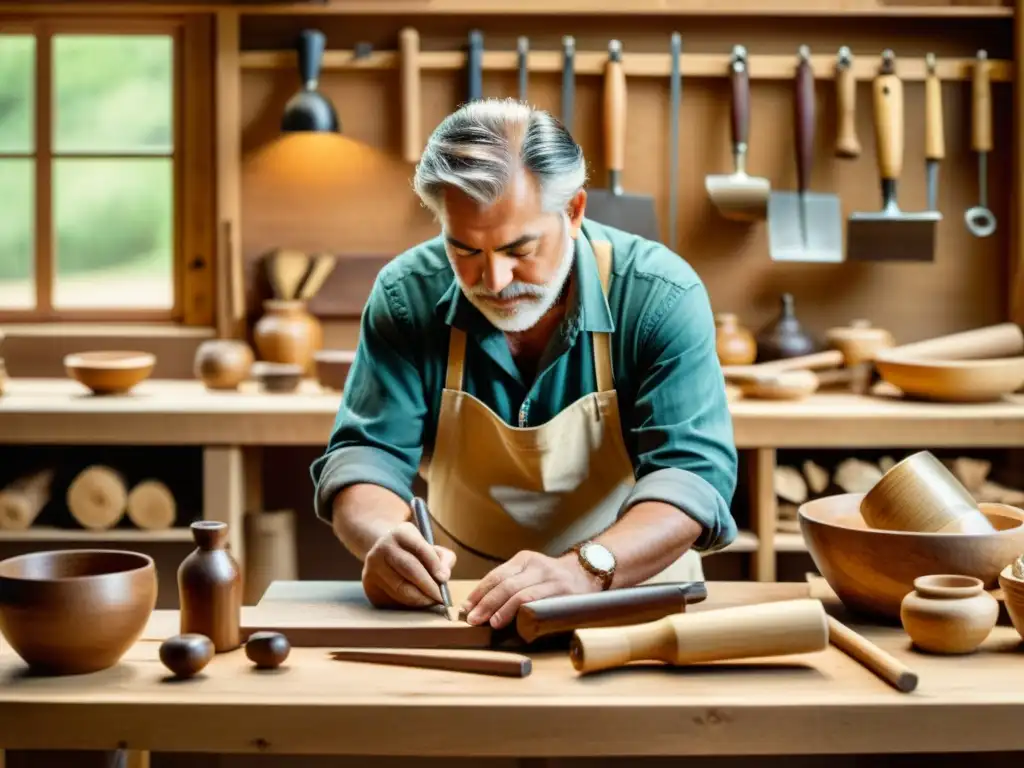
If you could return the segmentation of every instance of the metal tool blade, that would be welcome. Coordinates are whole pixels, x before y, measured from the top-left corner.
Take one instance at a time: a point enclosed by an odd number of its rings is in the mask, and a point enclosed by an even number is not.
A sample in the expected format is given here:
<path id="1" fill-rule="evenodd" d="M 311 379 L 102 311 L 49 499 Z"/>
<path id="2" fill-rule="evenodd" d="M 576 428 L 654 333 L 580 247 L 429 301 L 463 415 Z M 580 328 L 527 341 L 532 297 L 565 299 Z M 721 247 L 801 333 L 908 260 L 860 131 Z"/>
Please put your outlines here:
<path id="1" fill-rule="evenodd" d="M 927 208 L 933 211 L 938 212 L 937 200 L 939 176 L 939 164 L 938 160 L 926 160 L 926 167 Z"/>
<path id="2" fill-rule="evenodd" d="M 652 197 L 625 193 L 615 194 L 612 190 L 602 189 L 592 189 L 587 192 L 586 213 L 587 218 L 608 226 L 622 230 L 657 242 L 661 239 L 659 227 Z"/>
<path id="3" fill-rule="evenodd" d="M 776 192 L 772 191 L 768 201 L 769 248 L 772 261 L 789 261 L 838 263 L 844 260 L 842 236 L 842 213 L 839 198 L 834 195 L 819 193 Z"/>
<path id="4" fill-rule="evenodd" d="M 849 219 L 847 229 L 847 260 L 852 261 L 934 261 L 936 225 L 941 217 L 936 211 L 905 213 L 893 213 L 886 211 L 875 213 L 852 213 Z"/>

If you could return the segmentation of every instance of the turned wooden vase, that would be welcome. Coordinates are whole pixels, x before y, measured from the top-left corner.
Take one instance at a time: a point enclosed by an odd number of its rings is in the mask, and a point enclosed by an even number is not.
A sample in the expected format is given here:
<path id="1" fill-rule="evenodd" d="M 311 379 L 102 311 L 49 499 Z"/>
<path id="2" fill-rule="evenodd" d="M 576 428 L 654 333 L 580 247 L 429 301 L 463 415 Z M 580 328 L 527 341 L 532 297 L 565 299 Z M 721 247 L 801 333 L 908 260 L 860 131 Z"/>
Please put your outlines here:
<path id="1" fill-rule="evenodd" d="M 177 574 L 180 609 L 180 633 L 205 635 L 212 641 L 216 653 L 230 651 L 241 646 L 240 627 L 243 581 L 238 564 L 226 549 L 228 528 L 224 522 L 203 520 L 191 523 L 191 530 L 197 548 L 182 561 Z"/>
<path id="2" fill-rule="evenodd" d="M 989 635 L 997 623 L 999 612 L 999 605 L 996 599 L 985 590 L 981 580 L 973 577 L 951 574 L 938 574 L 919 577 L 914 582 L 914 590 L 906 595 L 901 604 L 900 618 L 904 628 L 917 648 L 934 653 L 947 654 L 964 654 L 973 652 Z"/>
<path id="3" fill-rule="evenodd" d="M 715 315 L 716 335 L 716 350 L 721 366 L 754 364 L 757 354 L 757 347 L 753 334 L 746 328 L 740 324 L 737 315 L 732 313 L 720 313 Z"/>
<path id="4" fill-rule="evenodd" d="M 260 359 L 267 362 L 300 365 L 304 371 L 312 371 L 313 353 L 322 347 L 323 336 L 320 321 L 308 312 L 305 302 L 296 300 L 282 300 L 274 299 L 263 302 L 264 313 L 254 326 L 253 339 Z"/>

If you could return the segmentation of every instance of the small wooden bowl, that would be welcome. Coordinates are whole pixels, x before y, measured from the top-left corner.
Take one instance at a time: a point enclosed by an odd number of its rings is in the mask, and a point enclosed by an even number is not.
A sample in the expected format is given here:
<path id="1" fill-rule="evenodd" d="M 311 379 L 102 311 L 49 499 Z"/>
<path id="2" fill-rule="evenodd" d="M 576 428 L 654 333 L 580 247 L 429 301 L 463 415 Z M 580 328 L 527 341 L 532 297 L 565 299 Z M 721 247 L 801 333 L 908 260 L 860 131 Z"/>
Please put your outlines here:
<path id="1" fill-rule="evenodd" d="M 853 321 L 849 326 L 833 327 L 826 332 L 826 342 L 829 347 L 841 351 L 844 356 L 844 365 L 849 366 L 873 360 L 880 351 L 891 348 L 896 344 L 891 333 L 884 329 L 872 327 L 869 321 L 859 319 Z"/>
<path id="2" fill-rule="evenodd" d="M 988 590 L 996 587 L 1001 569 L 1024 551 L 1024 510 L 1004 505 L 981 503 L 981 510 L 996 530 L 990 534 L 921 533 L 872 529 L 864 521 L 859 511 L 864 494 L 852 493 L 824 497 L 806 503 L 797 508 L 800 529 L 816 567 L 848 609 L 877 618 L 899 623 L 900 605 L 905 595 L 912 590 L 915 578 L 938 573 L 970 576 L 980 579 Z"/>
<path id="3" fill-rule="evenodd" d="M 1020 389 L 1024 382 L 1024 356 L 1003 358 L 953 360 L 917 359 L 881 352 L 875 357 L 875 365 L 880 375 L 885 381 L 901 390 L 906 397 L 925 400 L 947 402 L 984 402 L 995 401 Z"/>
<path id="4" fill-rule="evenodd" d="M 69 376 L 83 384 L 95 394 L 99 395 L 127 393 L 138 384 L 150 376 L 156 363 L 156 356 L 150 353 L 137 351 L 92 351 L 70 354 L 64 357 L 64 366 Z"/>
<path id="5" fill-rule="evenodd" d="M 51 675 L 82 674 L 102 670 L 115 665 L 141 635 L 156 603 L 157 581 L 154 560 L 147 555 L 122 550 L 61 550 L 37 552 L 0 561 L 0 630 L 16 653 L 37 673 Z"/>
<path id="6" fill-rule="evenodd" d="M 1002 570 L 999 575 L 999 585 L 1003 592 L 1004 603 L 1012 623 L 1019 635 L 1024 639 L 1024 581 L 1014 576 L 1012 563 Z"/>
<path id="7" fill-rule="evenodd" d="M 293 393 L 299 386 L 304 376 L 304 368 L 298 364 L 276 363 L 261 361 L 254 364 L 252 368 L 252 374 L 260 383 L 263 391 L 270 393 Z"/>
<path id="8" fill-rule="evenodd" d="M 317 379 L 320 386 L 327 390 L 342 391 L 355 355 L 355 350 L 317 350 L 313 354 Z"/>
<path id="9" fill-rule="evenodd" d="M 982 513 L 972 495 L 949 470 L 930 451 L 920 451 L 904 459 L 891 468 L 864 497 L 860 511 L 864 520 L 870 527 L 887 530 L 919 532 L 963 533 L 993 533 L 994 529 Z"/>

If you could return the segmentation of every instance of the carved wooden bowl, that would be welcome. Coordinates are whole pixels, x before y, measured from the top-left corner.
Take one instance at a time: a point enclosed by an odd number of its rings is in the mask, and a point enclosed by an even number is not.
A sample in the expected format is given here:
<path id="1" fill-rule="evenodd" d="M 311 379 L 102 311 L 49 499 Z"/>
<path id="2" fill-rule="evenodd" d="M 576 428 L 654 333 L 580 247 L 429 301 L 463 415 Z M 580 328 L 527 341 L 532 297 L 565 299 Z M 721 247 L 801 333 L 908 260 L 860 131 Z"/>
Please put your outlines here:
<path id="1" fill-rule="evenodd" d="M 999 573 L 999 584 L 1003 591 L 1004 603 L 1012 623 L 1019 635 L 1024 639 L 1024 580 L 1014 576 L 1012 562 Z"/>
<path id="2" fill-rule="evenodd" d="M 958 360 L 914 359 L 880 352 L 875 359 L 875 365 L 880 375 L 885 381 L 901 390 L 909 398 L 946 402 L 980 402 L 995 401 L 1018 390 L 1024 383 L 1024 356 L 986 359 Z"/>
<path id="3" fill-rule="evenodd" d="M 317 350 L 313 354 L 317 379 L 321 387 L 328 390 L 341 391 L 344 385 L 355 356 L 355 350 L 329 349 L 331 350 Z"/>
<path id="4" fill-rule="evenodd" d="M 982 503 L 978 506 L 997 530 L 993 533 L 926 533 L 870 529 L 859 513 L 863 492 L 826 497 L 805 503 L 798 510 L 800 528 L 816 567 L 848 609 L 874 617 L 899 622 L 901 600 L 913 587 L 914 578 L 932 574 L 957 574 L 979 578 L 988 590 L 996 588 L 1000 571 L 1024 550 L 1024 510 L 1001 504 Z"/>
<path id="5" fill-rule="evenodd" d="M 102 670 L 115 665 L 140 636 L 156 604 L 157 582 L 154 560 L 146 555 L 120 550 L 62 550 L 39 552 L 18 556 L 0 562 L 0 630 L 11 646 L 35 673 L 50 675 L 82 674 Z"/>
<path id="6" fill-rule="evenodd" d="M 133 351 L 92 351 L 70 354 L 64 357 L 64 366 L 69 376 L 83 384 L 95 394 L 121 394 L 126 393 L 151 375 L 157 359 L 152 353 Z"/>

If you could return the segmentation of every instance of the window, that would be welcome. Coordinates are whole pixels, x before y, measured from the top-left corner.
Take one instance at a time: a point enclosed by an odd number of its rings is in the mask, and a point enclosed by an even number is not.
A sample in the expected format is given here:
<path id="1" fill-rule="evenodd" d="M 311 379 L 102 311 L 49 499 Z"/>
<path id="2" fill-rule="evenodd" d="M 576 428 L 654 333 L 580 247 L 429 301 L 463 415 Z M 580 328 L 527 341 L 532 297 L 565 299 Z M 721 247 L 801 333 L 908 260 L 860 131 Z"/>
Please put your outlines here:
<path id="1" fill-rule="evenodd" d="M 121 24 L 108 20 L 93 22 L 54 20 L 28 22 L 20 27 L 3 26 L 0 42 L 0 317 L 6 320 L 184 320 L 184 248 L 195 251 L 182 210 L 184 197 L 183 113 L 178 72 L 182 68 L 183 24 L 156 20 Z M 210 259 L 196 256 L 192 261 L 203 268 Z"/>

